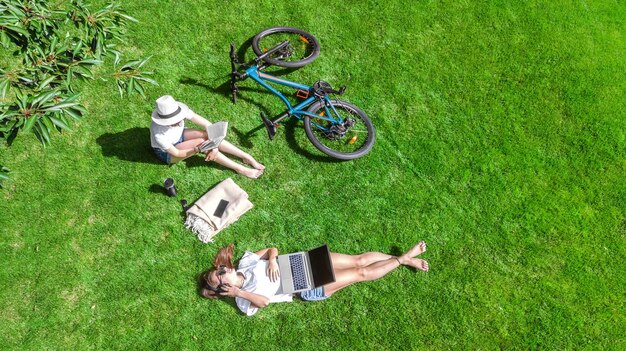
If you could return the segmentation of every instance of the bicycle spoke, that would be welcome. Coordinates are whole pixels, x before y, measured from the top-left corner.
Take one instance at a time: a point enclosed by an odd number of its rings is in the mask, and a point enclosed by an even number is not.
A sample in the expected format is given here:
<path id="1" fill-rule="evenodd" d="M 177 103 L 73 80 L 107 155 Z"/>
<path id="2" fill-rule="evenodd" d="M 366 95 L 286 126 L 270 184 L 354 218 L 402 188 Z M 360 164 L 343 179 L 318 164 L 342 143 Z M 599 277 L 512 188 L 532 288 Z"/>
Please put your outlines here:
<path id="1" fill-rule="evenodd" d="M 313 131 L 317 139 L 322 145 L 338 152 L 347 153 L 351 153 L 356 151 L 363 147 L 367 141 L 367 134 L 369 133 L 366 126 L 359 115 L 346 106 L 336 105 L 333 109 L 325 107 L 321 108 L 321 110 L 314 113 L 320 116 L 325 116 L 327 112 L 332 114 L 344 121 L 353 121 L 353 125 L 348 125 L 342 128 L 342 125 L 333 127 L 333 123 L 325 119 L 313 117 L 311 122 L 315 127 Z"/>

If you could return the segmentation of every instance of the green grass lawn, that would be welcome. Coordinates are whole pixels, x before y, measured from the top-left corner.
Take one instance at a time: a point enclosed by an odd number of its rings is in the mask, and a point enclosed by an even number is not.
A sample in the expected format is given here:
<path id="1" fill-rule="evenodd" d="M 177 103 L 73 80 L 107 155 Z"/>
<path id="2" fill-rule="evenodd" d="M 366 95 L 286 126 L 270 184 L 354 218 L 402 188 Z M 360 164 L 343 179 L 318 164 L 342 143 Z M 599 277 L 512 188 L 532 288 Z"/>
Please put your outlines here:
<path id="1" fill-rule="evenodd" d="M 51 147 L 43 148 L 33 135 L 21 135 L 12 147 L 0 146 L 0 163 L 13 170 L 0 195 L 0 350 L 149 349 L 153 350 L 374 349 L 625 349 L 626 307 L 626 127 L 626 3 L 615 1 L 301 1 L 271 2 L 125 0 L 124 9 L 141 22 L 131 25 L 125 49 L 129 58 L 154 55 L 148 64 L 161 86 L 147 88 L 147 98 L 120 99 L 113 83 L 97 80 L 84 84 L 82 101 L 90 113 L 69 132 L 54 137 Z M 275 115 L 281 111 L 280 101 L 244 81 L 240 101 L 233 106 L 224 89 L 229 73 L 228 43 L 242 44 L 262 28 L 288 24 L 311 32 L 321 41 L 321 56 L 313 63 L 288 75 L 289 79 L 311 83 L 318 79 L 349 87 L 343 97 L 367 112 L 377 129 L 377 143 L 367 157 L 347 162 L 332 162 L 311 146 L 300 123 L 286 123 L 271 143 L 260 126 L 259 110 Z M 379 281 L 350 286 L 324 302 L 271 305 L 251 318 L 242 316 L 231 301 L 206 301 L 197 295 L 196 275 L 208 267 L 217 249 L 234 241 L 238 258 L 245 251 L 275 246 L 284 252 L 310 248 L 326 241 L 334 251 L 357 254 L 366 251 L 401 252 L 422 238 L 430 245 L 423 257 L 431 263 L 428 274 L 401 268 Z M 149 116 L 156 98 L 169 93 L 212 121 L 228 120 L 231 141 L 256 156 L 268 167 L 263 177 L 253 181 L 196 158 L 170 167 L 158 163 L 149 150 Z M 255 207 L 205 246 L 183 227 L 179 199 L 192 201 L 229 176 L 248 192 Z M 178 198 L 164 196 L 161 185 L 165 177 L 176 179 Z"/>

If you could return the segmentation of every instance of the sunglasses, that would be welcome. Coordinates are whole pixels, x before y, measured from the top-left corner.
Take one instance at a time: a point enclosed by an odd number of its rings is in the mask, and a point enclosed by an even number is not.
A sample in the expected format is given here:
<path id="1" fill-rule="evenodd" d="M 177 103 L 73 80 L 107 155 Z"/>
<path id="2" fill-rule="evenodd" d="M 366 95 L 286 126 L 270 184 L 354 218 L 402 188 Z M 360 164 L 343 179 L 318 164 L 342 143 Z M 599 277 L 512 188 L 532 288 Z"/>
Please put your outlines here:
<path id="1" fill-rule="evenodd" d="M 213 291 L 218 294 L 219 294 L 226 291 L 222 288 L 226 285 L 222 281 L 222 277 L 226 272 L 226 265 L 220 265 L 217 269 L 216 273 L 219 283 L 216 287 L 212 287 L 207 280 L 207 286 L 209 290 Z"/>

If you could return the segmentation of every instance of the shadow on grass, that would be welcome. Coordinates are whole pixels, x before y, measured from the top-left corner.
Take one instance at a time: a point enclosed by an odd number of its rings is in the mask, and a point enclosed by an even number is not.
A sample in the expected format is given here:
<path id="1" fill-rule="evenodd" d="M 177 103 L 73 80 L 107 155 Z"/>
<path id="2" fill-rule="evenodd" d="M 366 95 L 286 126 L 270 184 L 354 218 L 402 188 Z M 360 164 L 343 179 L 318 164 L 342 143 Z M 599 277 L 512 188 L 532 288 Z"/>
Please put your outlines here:
<path id="1" fill-rule="evenodd" d="M 156 158 L 150 145 L 150 132 L 148 127 L 135 127 L 124 131 L 115 133 L 106 133 L 100 136 L 96 140 L 102 150 L 103 155 L 107 157 L 115 157 L 122 160 L 133 162 L 153 164 L 164 164 Z"/>
<path id="2" fill-rule="evenodd" d="M 216 94 L 221 95 L 228 99 L 232 102 L 232 94 L 230 86 L 230 80 L 228 80 L 216 87 L 200 81 L 194 78 L 189 77 L 185 77 L 179 80 L 181 84 L 197 86 L 212 92 Z M 246 87 L 238 86 L 239 92 L 237 96 L 238 101 L 245 101 L 256 106 L 260 109 L 264 109 L 262 104 L 246 96 L 245 92 L 251 92 L 268 95 L 272 95 L 272 93 L 262 88 Z"/>
<path id="3" fill-rule="evenodd" d="M 225 81 L 217 87 L 215 87 L 200 81 L 194 78 L 186 77 L 180 80 L 180 83 L 188 85 L 195 85 L 222 95 L 232 100 L 231 83 L 231 73 L 226 73 L 223 77 Z M 236 49 L 236 57 L 240 63 L 246 62 L 246 54 L 248 51 L 252 52 L 253 57 L 256 57 L 252 49 L 252 43 L 253 37 L 250 37 Z M 270 66 L 268 71 L 271 75 L 280 76 L 291 73 L 297 70 L 299 68 L 289 68 L 274 66 Z M 266 90 L 261 88 L 257 89 L 244 87 L 239 87 L 239 91 L 252 91 L 264 93 L 271 93 Z M 238 99 L 246 100 L 254 104 L 257 104 L 253 101 L 245 98 L 238 95 Z M 238 71 L 243 72 L 245 67 L 239 67 Z M 225 55 L 225 59 L 229 57 Z M 247 63 L 251 63 L 250 59 Z"/>
<path id="4" fill-rule="evenodd" d="M 105 133 L 96 139 L 102 150 L 103 155 L 107 157 L 115 157 L 121 160 L 132 162 L 162 165 L 168 167 L 164 163 L 157 159 L 150 145 L 150 130 L 146 127 L 136 127 L 115 133 Z M 188 167 L 207 166 L 222 170 L 228 169 L 212 162 L 208 163 L 199 154 L 182 161 Z M 157 188 L 161 185 L 153 185 L 149 190 L 152 192 L 160 192 Z"/>
<path id="5" fill-rule="evenodd" d="M 153 184 L 149 187 L 149 191 L 152 193 L 158 194 L 167 195 L 167 192 L 162 184 L 155 184 L 157 183 Z"/>

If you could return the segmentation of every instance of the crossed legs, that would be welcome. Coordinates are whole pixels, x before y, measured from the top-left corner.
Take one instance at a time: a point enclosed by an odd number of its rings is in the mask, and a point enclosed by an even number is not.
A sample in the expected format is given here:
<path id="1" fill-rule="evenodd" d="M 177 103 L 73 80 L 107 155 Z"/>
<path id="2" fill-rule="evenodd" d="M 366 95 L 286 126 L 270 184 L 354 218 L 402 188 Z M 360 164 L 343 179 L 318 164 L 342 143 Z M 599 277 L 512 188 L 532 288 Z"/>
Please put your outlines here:
<path id="1" fill-rule="evenodd" d="M 251 155 L 245 152 L 229 142 L 224 139 L 220 144 L 217 151 L 210 152 L 206 161 L 213 161 L 238 173 L 251 178 L 257 178 L 262 175 L 265 166 L 260 163 Z M 205 131 L 190 129 L 185 129 L 183 137 L 184 141 L 176 145 L 177 148 L 184 149 L 190 149 L 199 145 L 207 139 L 207 135 Z M 243 163 L 251 166 L 252 168 L 247 167 L 228 158 L 225 154 L 229 154 L 241 159 Z M 174 158 L 174 163 L 183 159 L 181 158 Z"/>
<path id="2" fill-rule="evenodd" d="M 426 251 L 426 245 L 424 241 L 421 241 L 412 248 L 402 255 L 398 257 L 378 252 L 369 252 L 358 255 L 350 255 L 335 253 L 331 253 L 331 258 L 335 272 L 336 281 L 325 286 L 325 295 L 330 296 L 335 292 L 345 287 L 358 282 L 369 281 L 378 279 L 402 265 L 409 266 L 427 272 L 429 268 L 427 261 L 415 257 Z"/>

